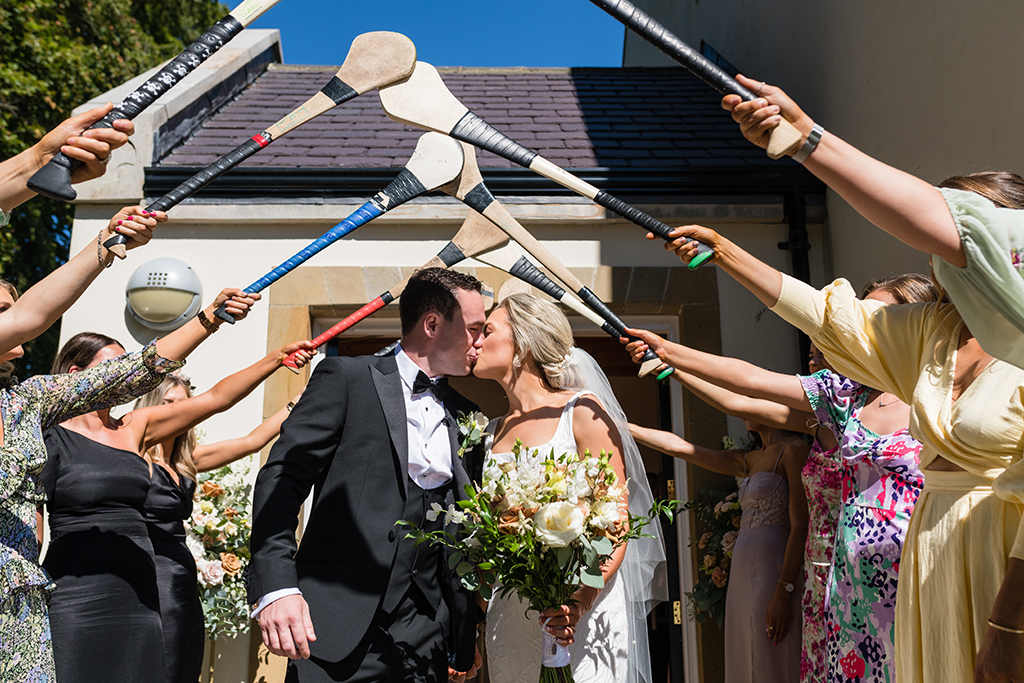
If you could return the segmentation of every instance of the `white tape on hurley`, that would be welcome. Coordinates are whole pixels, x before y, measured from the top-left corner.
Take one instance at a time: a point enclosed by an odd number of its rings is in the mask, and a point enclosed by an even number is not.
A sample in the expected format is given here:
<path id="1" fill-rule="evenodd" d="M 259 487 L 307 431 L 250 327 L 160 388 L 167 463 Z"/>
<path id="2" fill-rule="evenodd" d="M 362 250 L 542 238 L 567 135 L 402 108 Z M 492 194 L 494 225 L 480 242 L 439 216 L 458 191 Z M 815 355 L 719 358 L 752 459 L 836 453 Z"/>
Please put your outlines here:
<path id="1" fill-rule="evenodd" d="M 559 644 L 554 636 L 547 631 L 546 627 L 542 627 L 542 666 L 548 668 L 562 668 L 570 665 L 570 656 L 568 648 Z"/>

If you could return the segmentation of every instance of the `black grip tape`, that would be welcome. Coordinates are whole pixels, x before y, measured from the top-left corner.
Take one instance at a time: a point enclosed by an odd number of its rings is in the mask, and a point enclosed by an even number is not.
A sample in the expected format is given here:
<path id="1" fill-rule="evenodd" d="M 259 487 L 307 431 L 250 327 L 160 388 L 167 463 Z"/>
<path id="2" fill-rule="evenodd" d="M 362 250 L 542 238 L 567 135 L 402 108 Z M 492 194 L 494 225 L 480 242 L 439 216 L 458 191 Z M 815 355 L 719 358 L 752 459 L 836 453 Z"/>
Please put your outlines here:
<path id="1" fill-rule="evenodd" d="M 167 211 L 195 193 L 260 150 L 265 146 L 250 138 L 223 157 L 197 173 L 174 189 L 161 197 L 148 207 L 148 211 Z M 264 138 L 269 140 L 269 134 L 261 134 Z"/>
<path id="2" fill-rule="evenodd" d="M 618 337 L 625 337 L 632 341 L 639 341 L 637 337 L 625 333 L 626 324 L 608 308 L 609 307 L 587 287 L 584 287 L 576 293 L 580 298 L 606 321 L 605 331 Z M 657 355 L 649 348 L 642 359 L 643 363 L 653 360 L 659 360 Z"/>
<path id="3" fill-rule="evenodd" d="M 389 292 L 382 293 L 379 298 L 383 301 L 385 306 L 389 304 L 394 301 L 394 296 Z"/>
<path id="4" fill-rule="evenodd" d="M 340 104 L 358 96 L 358 92 L 335 75 L 323 89 L 320 91 L 327 96 L 336 104 Z"/>
<path id="5" fill-rule="evenodd" d="M 490 205 L 496 201 L 494 197 L 484 183 L 481 182 L 470 190 L 462 200 L 465 204 L 479 213 L 483 214 Z"/>
<path id="6" fill-rule="evenodd" d="M 672 228 L 665 223 L 601 190 L 594 198 L 595 202 L 634 223 L 650 231 L 657 236 L 667 241 L 674 239 L 670 234 Z M 698 258 L 706 253 L 713 255 L 712 248 L 698 241 L 698 256 L 693 260 L 703 263 L 708 258 L 700 259 Z"/>
<path id="7" fill-rule="evenodd" d="M 466 257 L 463 251 L 453 242 L 449 242 L 438 254 L 438 258 L 445 264 L 445 267 L 450 267 L 464 260 Z"/>
<path id="8" fill-rule="evenodd" d="M 468 110 L 448 135 L 454 138 L 468 143 L 491 152 L 514 163 L 528 168 L 538 154 L 498 131 L 472 112 Z"/>
<path id="9" fill-rule="evenodd" d="M 667 54 L 693 74 L 722 94 L 736 94 L 748 101 L 753 100 L 755 95 L 737 82 L 734 78 L 684 42 L 649 15 L 627 0 L 590 0 L 595 4 L 646 40 Z"/>
<path id="10" fill-rule="evenodd" d="M 245 27 L 229 14 L 213 26 L 139 88 L 132 92 L 107 115 L 89 128 L 111 128 L 116 119 L 133 119 L 157 99 L 185 77 L 239 33 Z M 47 197 L 64 201 L 73 201 L 78 195 L 70 185 L 72 174 L 82 163 L 59 152 L 27 182 L 29 188 Z"/>
<path id="11" fill-rule="evenodd" d="M 524 281 L 542 291 L 557 300 L 561 300 L 567 292 L 544 274 L 531 262 L 524 255 L 510 268 L 509 272 L 514 276 Z"/>
<path id="12" fill-rule="evenodd" d="M 421 181 L 407 168 L 402 170 L 398 176 L 382 190 L 371 199 L 384 210 L 387 211 L 428 191 Z"/>
<path id="13" fill-rule="evenodd" d="M 621 200 L 601 190 L 594 198 L 595 202 L 632 222 L 650 231 L 664 240 L 672 239 L 669 235 L 671 227 Z"/>

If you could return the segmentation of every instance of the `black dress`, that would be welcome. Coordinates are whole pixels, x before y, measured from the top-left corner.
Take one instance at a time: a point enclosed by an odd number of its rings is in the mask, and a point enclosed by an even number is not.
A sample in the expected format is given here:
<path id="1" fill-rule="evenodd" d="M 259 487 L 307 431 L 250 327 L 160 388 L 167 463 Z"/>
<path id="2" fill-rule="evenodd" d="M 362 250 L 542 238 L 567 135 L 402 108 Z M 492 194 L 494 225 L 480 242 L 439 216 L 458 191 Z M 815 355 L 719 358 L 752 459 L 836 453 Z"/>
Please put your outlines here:
<path id="1" fill-rule="evenodd" d="M 51 539 L 43 566 L 56 584 L 49 606 L 57 680 L 63 683 L 126 683 L 164 680 L 164 663 L 155 560 L 143 511 L 150 485 L 149 464 L 136 453 L 107 446 L 59 426 L 45 433 L 48 459 L 40 478 L 46 491 Z"/>
<path id="2" fill-rule="evenodd" d="M 176 484 L 164 468 L 154 464 L 151 485 L 145 507 L 146 518 L 155 554 L 163 635 L 163 645 L 166 668 L 166 683 L 194 683 L 199 679 L 204 651 L 205 631 L 203 612 L 199 598 L 196 563 L 185 542 L 185 532 L 183 521 L 190 517 L 196 485 L 191 479 L 179 475 L 180 484 Z"/>

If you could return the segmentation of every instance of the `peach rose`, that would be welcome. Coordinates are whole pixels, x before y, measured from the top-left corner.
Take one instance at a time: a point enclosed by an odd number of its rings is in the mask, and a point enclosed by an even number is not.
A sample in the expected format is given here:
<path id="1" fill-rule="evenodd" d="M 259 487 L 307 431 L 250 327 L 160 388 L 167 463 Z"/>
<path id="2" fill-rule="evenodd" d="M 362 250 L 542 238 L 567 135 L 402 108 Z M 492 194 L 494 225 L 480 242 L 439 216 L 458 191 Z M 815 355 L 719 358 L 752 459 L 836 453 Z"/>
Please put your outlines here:
<path id="1" fill-rule="evenodd" d="M 232 519 L 239 514 L 235 509 L 229 506 L 224 511 L 224 517 L 228 520 Z"/>
<path id="2" fill-rule="evenodd" d="M 218 497 L 224 494 L 225 490 L 219 483 L 212 481 L 204 481 L 200 488 L 203 495 L 214 498 Z"/>
<path id="3" fill-rule="evenodd" d="M 220 553 L 221 564 L 226 574 L 232 576 L 236 576 L 241 570 L 241 561 L 234 553 Z"/>
<path id="4" fill-rule="evenodd" d="M 711 578 L 714 585 L 719 588 L 724 588 L 728 579 L 728 572 L 720 567 L 716 567 L 713 572 Z"/>

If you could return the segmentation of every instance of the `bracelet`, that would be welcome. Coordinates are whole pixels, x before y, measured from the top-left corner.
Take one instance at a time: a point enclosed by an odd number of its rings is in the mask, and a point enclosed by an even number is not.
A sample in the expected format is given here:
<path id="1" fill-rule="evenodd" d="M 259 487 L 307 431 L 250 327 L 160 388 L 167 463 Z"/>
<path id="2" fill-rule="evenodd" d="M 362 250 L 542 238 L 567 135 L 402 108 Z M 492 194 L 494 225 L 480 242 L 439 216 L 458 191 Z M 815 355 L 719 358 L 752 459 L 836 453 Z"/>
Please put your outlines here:
<path id="1" fill-rule="evenodd" d="M 110 252 L 102 245 L 103 230 L 100 230 L 97 237 L 97 251 L 99 264 L 105 268 L 109 268 L 112 264 L 113 260 L 105 264 L 105 256 Z"/>
<path id="2" fill-rule="evenodd" d="M 206 315 L 204 310 L 200 309 L 196 317 L 207 332 L 208 334 L 212 334 L 219 330 L 219 325 L 212 322 Z"/>
<path id="3" fill-rule="evenodd" d="M 791 158 L 798 163 L 803 163 L 807 158 L 817 147 L 825 131 L 821 125 L 816 123 L 813 127 L 807 139 L 803 145 Z"/>
<path id="4" fill-rule="evenodd" d="M 990 627 L 1003 632 L 1019 635 L 1024 635 L 1024 629 L 1015 629 L 1006 627 L 995 623 L 989 618 L 988 623 Z"/>
<path id="5" fill-rule="evenodd" d="M 293 401 L 289 401 L 286 406 L 287 410 L 291 412 L 295 406 L 295 402 Z"/>

